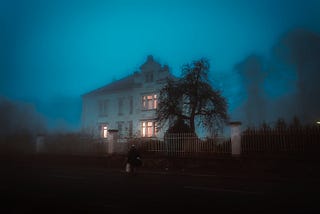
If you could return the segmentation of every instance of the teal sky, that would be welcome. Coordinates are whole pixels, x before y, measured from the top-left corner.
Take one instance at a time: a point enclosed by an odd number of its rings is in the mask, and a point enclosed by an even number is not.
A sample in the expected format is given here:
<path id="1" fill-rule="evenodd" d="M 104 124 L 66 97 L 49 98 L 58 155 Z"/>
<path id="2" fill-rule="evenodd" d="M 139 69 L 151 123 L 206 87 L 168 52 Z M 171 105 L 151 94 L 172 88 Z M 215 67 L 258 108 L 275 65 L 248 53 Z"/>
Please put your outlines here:
<path id="1" fill-rule="evenodd" d="M 304 27 L 320 33 L 320 0 L 262 0 L 258 1 L 244 0 L 177 1 L 171 0 L 136 1 L 124 0 L 105 1 L 63 0 L 48 1 L 38 0 L 0 0 L 0 95 L 13 99 L 31 102 L 50 118 L 60 118 L 68 123 L 77 124 L 80 120 L 79 114 L 81 106 L 76 109 L 77 113 L 67 114 L 62 109 L 48 108 L 53 103 L 63 103 L 70 106 L 78 104 L 82 94 L 132 73 L 145 61 L 147 55 L 152 54 L 160 63 L 169 65 L 174 75 L 180 75 L 180 66 L 202 57 L 206 57 L 210 60 L 212 77 L 217 79 L 231 104 L 237 103 L 238 91 L 241 86 L 239 78 L 233 69 L 234 65 L 253 52 L 268 57 L 272 46 L 283 33 L 295 27 Z"/>

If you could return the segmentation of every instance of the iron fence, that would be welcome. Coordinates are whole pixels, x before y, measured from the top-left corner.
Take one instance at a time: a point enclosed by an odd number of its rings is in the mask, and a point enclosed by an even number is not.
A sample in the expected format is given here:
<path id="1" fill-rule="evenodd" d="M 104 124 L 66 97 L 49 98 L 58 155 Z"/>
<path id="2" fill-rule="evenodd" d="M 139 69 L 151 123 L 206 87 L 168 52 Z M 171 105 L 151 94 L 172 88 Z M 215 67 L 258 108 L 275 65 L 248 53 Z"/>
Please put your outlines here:
<path id="1" fill-rule="evenodd" d="M 164 156 L 181 157 L 202 156 L 223 155 L 227 155 L 231 154 L 231 143 L 230 139 L 226 139 L 221 137 L 212 138 L 208 138 L 202 139 L 193 134 L 189 133 L 177 133 L 173 134 L 166 134 L 163 140 L 151 140 L 143 141 L 136 143 L 139 148 L 139 150 L 146 154 Z"/>
<path id="2" fill-rule="evenodd" d="M 259 154 L 263 153 L 268 154 L 279 154 L 283 153 L 292 154 L 290 153 L 302 154 L 313 153 L 319 151 L 320 147 L 320 131 L 319 127 L 307 127 L 303 128 L 298 128 L 276 129 L 249 129 L 243 132 L 241 138 L 241 154 Z"/>
<path id="3" fill-rule="evenodd" d="M 46 136 L 43 143 L 42 148 L 40 152 L 59 154 L 102 155 L 113 153 L 120 154 L 126 154 L 131 144 L 136 144 L 140 151 L 145 155 L 180 157 L 209 157 L 219 155 L 231 155 L 231 139 L 226 137 L 204 138 L 200 138 L 194 134 L 186 133 L 180 133 L 176 134 L 166 134 L 163 139 L 147 139 L 143 138 L 135 139 L 129 139 L 125 142 L 115 141 L 111 147 L 109 141 L 101 139 L 93 139 L 89 137 L 83 137 L 75 135 L 51 136 Z M 320 127 L 310 127 L 308 128 L 270 129 L 249 129 L 241 133 L 241 155 L 281 154 L 313 154 L 319 151 L 320 147 Z"/>

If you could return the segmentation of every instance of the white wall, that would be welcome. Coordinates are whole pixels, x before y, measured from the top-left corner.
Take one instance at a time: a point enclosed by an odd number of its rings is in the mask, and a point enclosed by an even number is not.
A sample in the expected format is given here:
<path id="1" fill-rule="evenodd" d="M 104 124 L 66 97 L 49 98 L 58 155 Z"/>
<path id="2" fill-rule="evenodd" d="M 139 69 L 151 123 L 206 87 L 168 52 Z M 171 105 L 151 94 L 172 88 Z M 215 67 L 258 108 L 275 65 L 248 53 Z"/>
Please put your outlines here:
<path id="1" fill-rule="evenodd" d="M 98 126 L 103 123 L 108 124 L 108 129 L 118 129 L 117 121 L 123 121 L 126 127 L 129 120 L 132 121 L 133 129 L 133 135 L 139 137 L 141 132 L 141 120 L 155 119 L 156 110 L 147 110 L 149 111 L 142 110 L 142 95 L 146 94 L 155 93 L 159 94 L 160 89 L 163 85 L 163 80 L 170 75 L 169 70 L 153 70 L 151 65 L 154 64 L 157 69 L 159 69 L 159 64 L 147 61 L 142 67 L 148 70 L 144 70 L 141 72 L 136 72 L 133 75 L 135 84 L 134 88 L 127 88 L 129 89 L 115 92 L 110 92 L 85 95 L 83 97 L 82 126 L 84 132 L 92 134 L 96 137 L 100 137 L 101 131 Z M 99 115 L 99 100 L 108 100 L 108 112 L 107 116 L 103 116 Z M 154 82 L 144 82 L 144 76 L 146 72 L 153 72 Z M 118 99 L 123 97 L 123 115 L 119 115 Z M 132 114 L 129 113 L 130 105 L 130 97 L 133 97 L 133 110 Z M 162 139 L 164 131 L 164 129 L 156 135 Z M 124 135 L 128 135 L 128 131 L 124 131 Z"/>

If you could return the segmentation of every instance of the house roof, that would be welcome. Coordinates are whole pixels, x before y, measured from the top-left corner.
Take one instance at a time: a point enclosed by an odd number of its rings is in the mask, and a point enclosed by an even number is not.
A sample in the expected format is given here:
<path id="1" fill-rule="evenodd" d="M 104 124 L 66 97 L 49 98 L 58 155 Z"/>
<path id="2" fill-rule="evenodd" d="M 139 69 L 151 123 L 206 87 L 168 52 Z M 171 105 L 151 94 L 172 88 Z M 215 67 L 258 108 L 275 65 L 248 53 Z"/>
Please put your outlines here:
<path id="1" fill-rule="evenodd" d="M 135 73 L 134 75 L 131 75 L 116 81 L 108 84 L 100 88 L 96 89 L 92 91 L 82 95 L 82 96 L 86 96 L 97 95 L 103 93 L 110 93 L 123 90 L 129 90 L 140 85 L 141 84 L 135 83 L 134 78 Z"/>
<path id="2" fill-rule="evenodd" d="M 154 60 L 152 55 L 148 55 L 146 62 L 140 66 L 140 72 L 137 71 L 130 75 L 126 77 L 116 81 L 108 84 L 102 87 L 89 92 L 82 95 L 83 97 L 87 96 L 91 96 L 95 95 L 112 93 L 122 91 L 127 91 L 142 86 L 142 84 L 139 79 L 142 76 L 147 72 L 164 71 L 168 71 L 168 66 L 165 65 L 162 69 L 160 64 Z M 159 81 L 163 79 L 161 79 L 156 80 Z"/>

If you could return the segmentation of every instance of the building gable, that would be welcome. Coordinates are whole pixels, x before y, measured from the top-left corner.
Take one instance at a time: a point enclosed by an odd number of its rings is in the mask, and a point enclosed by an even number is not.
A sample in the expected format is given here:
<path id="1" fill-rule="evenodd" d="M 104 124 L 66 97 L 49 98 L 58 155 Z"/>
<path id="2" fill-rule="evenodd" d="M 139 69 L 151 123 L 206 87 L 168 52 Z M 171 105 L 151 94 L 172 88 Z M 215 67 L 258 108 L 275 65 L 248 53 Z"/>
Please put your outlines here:
<path id="1" fill-rule="evenodd" d="M 104 137 L 106 129 L 117 129 L 120 136 L 128 134 L 124 137 L 129 137 L 136 133 L 141 136 L 148 137 L 155 135 L 155 116 L 158 96 L 165 79 L 172 76 L 169 71 L 168 66 L 162 66 L 154 60 L 152 56 L 148 56 L 146 62 L 140 66 L 141 71 L 137 71 L 126 77 L 101 87 L 83 95 L 82 129 L 93 130 L 95 136 Z"/>

